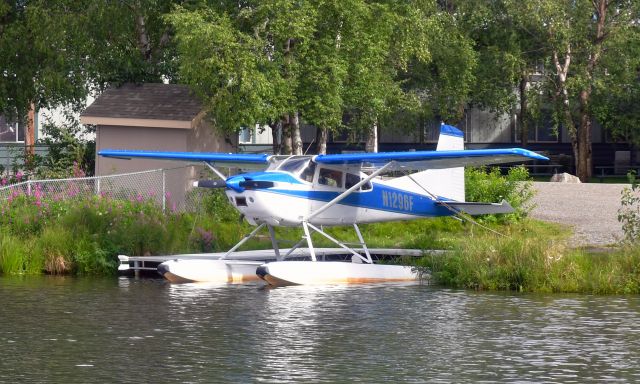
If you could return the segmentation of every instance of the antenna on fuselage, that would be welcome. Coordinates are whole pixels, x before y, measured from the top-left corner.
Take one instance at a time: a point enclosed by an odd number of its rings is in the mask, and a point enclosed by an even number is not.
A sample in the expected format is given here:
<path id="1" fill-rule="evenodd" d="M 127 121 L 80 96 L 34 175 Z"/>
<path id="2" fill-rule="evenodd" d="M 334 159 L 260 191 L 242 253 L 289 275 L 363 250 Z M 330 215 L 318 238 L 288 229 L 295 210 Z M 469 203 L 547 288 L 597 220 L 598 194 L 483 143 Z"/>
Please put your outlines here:
<path id="1" fill-rule="evenodd" d="M 306 155 L 307 155 L 308 150 L 309 150 L 315 141 L 315 137 L 309 144 L 303 154 Z"/>

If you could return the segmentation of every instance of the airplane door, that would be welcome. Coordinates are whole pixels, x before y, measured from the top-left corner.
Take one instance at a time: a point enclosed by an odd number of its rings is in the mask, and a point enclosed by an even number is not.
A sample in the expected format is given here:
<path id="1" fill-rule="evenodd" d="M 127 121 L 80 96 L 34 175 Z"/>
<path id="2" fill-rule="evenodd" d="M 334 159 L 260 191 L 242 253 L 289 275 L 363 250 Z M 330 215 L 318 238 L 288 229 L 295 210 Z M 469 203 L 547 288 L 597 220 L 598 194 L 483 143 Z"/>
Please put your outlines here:
<path id="1" fill-rule="evenodd" d="M 317 167 L 316 173 L 314 178 L 312 194 L 314 198 L 311 200 L 310 209 L 310 214 L 323 206 L 344 191 L 344 171 L 322 167 Z M 323 212 L 317 219 L 328 224 L 333 224 L 342 222 L 343 218 L 342 206 L 336 205 Z"/>

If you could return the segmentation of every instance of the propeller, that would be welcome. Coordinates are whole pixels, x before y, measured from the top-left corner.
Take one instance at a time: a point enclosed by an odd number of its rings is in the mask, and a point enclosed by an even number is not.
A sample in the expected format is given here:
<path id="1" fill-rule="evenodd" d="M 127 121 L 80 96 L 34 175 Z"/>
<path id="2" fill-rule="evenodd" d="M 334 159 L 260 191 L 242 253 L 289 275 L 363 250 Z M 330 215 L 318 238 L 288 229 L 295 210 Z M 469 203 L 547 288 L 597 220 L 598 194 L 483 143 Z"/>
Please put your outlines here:
<path id="1" fill-rule="evenodd" d="M 207 188 L 230 188 L 238 192 L 248 190 L 270 188 L 274 186 L 274 182 L 270 181 L 266 181 L 246 179 L 242 176 L 238 177 L 231 177 L 225 181 L 221 180 L 201 180 L 194 182 L 194 187 Z"/>
<path id="2" fill-rule="evenodd" d="M 206 188 L 226 188 L 227 186 L 225 181 L 221 180 L 199 180 L 193 183 L 195 187 Z"/>

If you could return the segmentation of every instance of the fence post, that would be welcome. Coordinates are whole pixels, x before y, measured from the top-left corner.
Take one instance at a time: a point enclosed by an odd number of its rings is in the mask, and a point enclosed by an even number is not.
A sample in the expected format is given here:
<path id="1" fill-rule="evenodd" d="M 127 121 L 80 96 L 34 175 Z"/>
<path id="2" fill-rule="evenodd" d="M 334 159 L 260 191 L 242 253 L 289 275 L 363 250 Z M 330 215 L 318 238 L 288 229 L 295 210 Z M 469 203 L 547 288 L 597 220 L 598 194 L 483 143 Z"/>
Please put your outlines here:
<path id="1" fill-rule="evenodd" d="M 31 180 L 28 180 L 27 183 L 27 196 L 31 197 Z"/>
<path id="2" fill-rule="evenodd" d="M 98 177 L 94 180 L 96 180 L 95 187 L 95 193 L 96 195 L 100 195 L 100 191 L 101 187 L 100 183 L 101 179 L 102 178 Z"/>
<path id="3" fill-rule="evenodd" d="M 162 210 L 164 214 L 166 211 L 166 174 L 164 168 L 162 171 Z"/>

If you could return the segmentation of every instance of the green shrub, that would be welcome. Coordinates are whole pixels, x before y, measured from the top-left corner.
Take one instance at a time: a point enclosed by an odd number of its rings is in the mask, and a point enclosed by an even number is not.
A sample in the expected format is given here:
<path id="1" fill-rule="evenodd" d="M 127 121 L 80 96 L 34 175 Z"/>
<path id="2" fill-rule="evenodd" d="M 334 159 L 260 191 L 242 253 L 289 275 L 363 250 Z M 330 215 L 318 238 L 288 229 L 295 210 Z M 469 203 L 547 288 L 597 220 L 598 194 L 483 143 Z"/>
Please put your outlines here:
<path id="1" fill-rule="evenodd" d="M 78 242 L 77 241 L 74 251 L 74 270 L 76 274 L 83 275 L 106 275 L 115 274 L 118 262 L 116 256 L 101 248 L 96 242 L 86 238 L 85 238 Z"/>
<path id="2" fill-rule="evenodd" d="M 503 223 L 519 221 L 527 216 L 532 207 L 530 201 L 534 194 L 530 177 L 527 169 L 523 167 L 511 167 L 506 175 L 502 175 L 499 168 L 495 167 L 491 168 L 480 167 L 482 168 L 465 168 L 465 192 L 467 201 L 484 202 L 499 202 L 506 200 L 514 208 L 515 212 L 510 214 L 502 215 L 487 215 L 483 217 L 483 221 L 494 221 Z"/>
<path id="3" fill-rule="evenodd" d="M 631 183 L 631 187 L 624 187 L 621 193 L 621 207 L 618 211 L 618 221 L 621 223 L 623 231 L 625 235 L 625 241 L 630 244 L 637 243 L 640 239 L 640 184 L 637 179 L 635 171 L 630 171 L 627 176 L 630 183 Z"/>
<path id="4" fill-rule="evenodd" d="M 200 207 L 201 213 L 213 218 L 220 222 L 236 222 L 240 220 L 240 214 L 230 203 L 227 196 L 222 189 L 213 189 L 200 192 L 202 197 Z"/>

